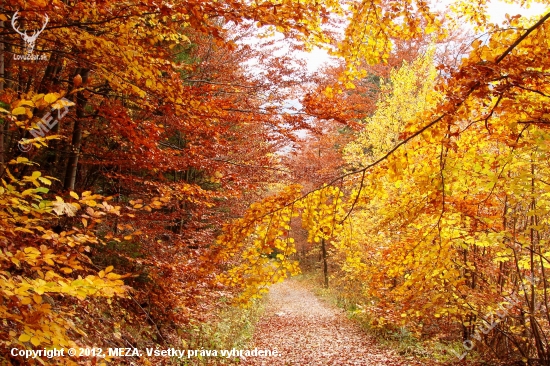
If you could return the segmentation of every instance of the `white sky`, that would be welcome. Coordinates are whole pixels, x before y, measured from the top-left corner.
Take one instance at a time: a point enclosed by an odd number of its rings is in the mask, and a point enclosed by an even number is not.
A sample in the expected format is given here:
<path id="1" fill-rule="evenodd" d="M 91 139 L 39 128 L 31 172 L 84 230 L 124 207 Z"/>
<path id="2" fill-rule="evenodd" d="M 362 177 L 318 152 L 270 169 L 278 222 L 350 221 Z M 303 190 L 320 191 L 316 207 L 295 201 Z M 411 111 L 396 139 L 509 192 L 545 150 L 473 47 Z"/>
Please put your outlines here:
<path id="1" fill-rule="evenodd" d="M 508 14 L 511 16 L 520 14 L 526 17 L 546 14 L 545 10 L 548 6 L 537 3 L 532 4 L 528 9 L 517 4 L 509 4 L 496 0 L 488 4 L 488 13 L 490 16 L 490 21 L 494 23 L 502 23 L 505 19 L 505 15 Z M 309 53 L 304 53 L 303 58 L 306 59 L 308 71 L 313 72 L 319 69 L 324 63 L 330 63 L 331 58 L 326 51 L 317 48 Z M 443 4 L 439 4 L 445 7 L 444 3 L 450 4 L 453 2 L 448 0 L 443 0 Z"/>
<path id="2" fill-rule="evenodd" d="M 543 15 L 544 11 L 547 6 L 540 4 L 536 3 L 531 5 L 529 9 L 522 7 L 516 4 L 509 4 L 499 1 L 494 1 L 488 5 L 490 17 L 492 22 L 501 23 L 505 18 L 505 14 L 507 13 L 512 16 L 515 15 L 520 14 L 527 17 L 538 15 Z"/>

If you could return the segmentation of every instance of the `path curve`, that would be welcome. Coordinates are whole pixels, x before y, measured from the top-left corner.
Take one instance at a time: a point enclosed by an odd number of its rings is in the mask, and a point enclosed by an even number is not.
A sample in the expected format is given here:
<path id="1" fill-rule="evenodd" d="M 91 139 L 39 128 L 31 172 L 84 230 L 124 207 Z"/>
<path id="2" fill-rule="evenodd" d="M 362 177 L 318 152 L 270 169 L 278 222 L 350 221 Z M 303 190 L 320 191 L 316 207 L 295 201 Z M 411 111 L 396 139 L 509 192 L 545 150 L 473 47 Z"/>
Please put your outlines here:
<path id="1" fill-rule="evenodd" d="M 424 362 L 404 359 L 389 350 L 382 349 L 376 345 L 375 341 L 361 330 L 359 326 L 347 318 L 342 310 L 333 307 L 320 301 L 308 288 L 293 279 L 271 286 L 265 314 L 257 325 L 252 342 L 252 348 L 276 350 L 283 355 L 279 357 L 248 357 L 242 364 L 247 365 L 301 365 L 305 366 L 354 365 L 366 366 L 377 365 L 424 365 Z"/>

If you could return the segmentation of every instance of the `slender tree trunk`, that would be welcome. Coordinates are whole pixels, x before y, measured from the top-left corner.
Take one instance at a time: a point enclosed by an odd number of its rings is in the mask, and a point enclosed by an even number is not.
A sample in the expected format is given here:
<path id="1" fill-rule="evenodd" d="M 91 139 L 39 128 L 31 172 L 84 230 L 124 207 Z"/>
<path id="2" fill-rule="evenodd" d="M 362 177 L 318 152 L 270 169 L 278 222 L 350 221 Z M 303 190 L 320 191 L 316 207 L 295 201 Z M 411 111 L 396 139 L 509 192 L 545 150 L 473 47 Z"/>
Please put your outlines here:
<path id="1" fill-rule="evenodd" d="M 68 190 L 74 190 L 76 180 L 77 170 L 82 140 L 83 127 L 85 114 L 85 109 L 87 102 L 87 100 L 83 92 L 78 92 L 76 96 L 76 117 L 74 125 L 71 145 L 71 149 L 68 161 L 64 182 L 64 188 Z M 79 74 L 81 75 L 83 83 L 86 83 L 89 75 L 89 69 L 81 69 Z"/>
<path id="2" fill-rule="evenodd" d="M 4 48 L 5 50 L 4 41 L 4 37 L 0 37 L 0 93 L 2 93 L 4 89 L 4 80 L 5 76 L 4 73 L 5 68 L 4 59 Z M 0 125 L 0 176 L 3 174 L 5 161 L 4 158 L 4 151 L 5 147 L 4 140 L 4 124 L 8 122 L 4 120 L 1 127 Z M 0 29 L 3 33 L 4 22 L 0 20 Z"/>
<path id="3" fill-rule="evenodd" d="M 4 67 L 5 69 L 4 60 L 4 52 L 5 48 L 4 43 L 4 36 L 0 37 L 0 91 L 1 93 L 4 89 Z M 0 21 L 0 29 L 3 33 L 4 24 L 4 21 Z"/>
<path id="4" fill-rule="evenodd" d="M 532 199 L 531 204 L 531 209 L 534 213 L 530 218 L 530 273 L 531 278 L 530 289 L 530 295 L 529 314 L 530 324 L 535 345 L 539 359 L 542 360 L 546 359 L 545 353 L 545 349 L 539 327 L 535 317 L 536 305 L 536 290 L 535 281 L 536 265 L 534 255 L 536 250 L 535 229 L 533 228 L 536 224 L 537 215 L 536 212 L 537 207 L 535 197 L 535 167 L 533 162 L 531 162 L 531 195 Z"/>
<path id="5" fill-rule="evenodd" d="M 322 255 L 323 265 L 324 283 L 324 287 L 327 288 L 329 287 L 328 268 L 327 261 L 327 252 L 326 248 L 325 239 L 323 238 L 322 237 L 321 242 Z"/>
<path id="6" fill-rule="evenodd" d="M 62 140 L 51 140 L 48 144 L 50 148 L 50 155 L 48 158 L 48 162 L 45 166 L 46 170 L 53 176 L 63 179 L 66 169 L 65 160 L 71 148 Z M 61 83 L 61 74 L 63 70 L 63 57 L 55 52 L 52 52 L 44 77 L 40 83 L 41 93 L 45 93 L 57 91 Z M 66 125 L 70 123 L 68 120 L 59 119 L 58 122 L 51 131 L 52 134 L 58 135 L 61 130 L 61 125 Z M 73 78 L 69 78 L 67 89 L 70 92 L 73 88 Z M 66 151 L 67 155 L 63 155 Z"/>
<path id="7" fill-rule="evenodd" d="M 8 37 L 4 36 L 0 38 L 0 93 L 7 89 L 12 88 L 13 84 L 11 79 L 12 75 L 9 71 L 10 61 L 9 55 L 11 50 L 10 46 L 6 42 Z M 9 153 L 11 143 L 11 139 L 9 133 L 9 128 L 10 120 L 6 118 L 0 128 L 0 177 L 3 176 L 5 168 L 5 164 L 9 159 L 8 153 Z M 0 24 L 0 29 L 7 27 L 3 20 Z"/>

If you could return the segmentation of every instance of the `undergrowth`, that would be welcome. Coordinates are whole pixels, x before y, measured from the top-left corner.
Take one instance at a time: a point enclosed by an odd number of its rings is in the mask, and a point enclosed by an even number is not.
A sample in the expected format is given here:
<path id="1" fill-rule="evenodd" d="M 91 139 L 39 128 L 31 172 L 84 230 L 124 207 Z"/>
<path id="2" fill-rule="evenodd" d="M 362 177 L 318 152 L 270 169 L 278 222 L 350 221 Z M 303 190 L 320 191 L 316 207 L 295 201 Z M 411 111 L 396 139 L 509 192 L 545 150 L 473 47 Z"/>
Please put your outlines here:
<path id="1" fill-rule="evenodd" d="M 170 326 L 166 323 L 162 324 L 146 323 L 139 320 L 138 316 L 146 313 L 143 309 L 129 312 L 124 309 L 131 309 L 132 303 L 121 303 L 101 304 L 97 299 L 91 299 L 86 310 L 72 317 L 75 325 L 84 331 L 85 336 L 79 342 L 82 347 L 115 348 L 122 348 L 129 347 L 133 349 L 138 349 L 145 353 L 145 349 L 157 349 L 164 350 L 172 348 L 176 350 L 185 351 L 184 357 L 180 358 L 174 356 L 170 358 L 156 357 L 149 359 L 145 358 L 145 364 L 173 366 L 180 365 L 229 365 L 238 364 L 238 360 L 225 358 L 220 354 L 216 357 L 187 357 L 187 350 L 217 350 L 246 349 L 253 335 L 255 326 L 264 310 L 265 300 L 254 300 L 249 308 L 236 307 L 225 304 L 218 308 L 218 312 L 204 322 L 194 321 L 183 327 Z M 139 359 L 134 357 L 116 358 L 116 365 L 131 365 Z M 8 364 L 2 358 L 0 353 L 0 365 Z M 115 334 L 110 330 L 115 329 Z M 124 299 L 118 301 L 128 301 Z"/>
<path id="2" fill-rule="evenodd" d="M 265 299 L 254 300 L 249 308 L 244 308 L 227 305 L 220 309 L 213 320 L 205 323 L 192 323 L 185 331 L 183 337 L 189 350 L 218 350 L 245 349 L 251 340 L 257 323 L 264 311 L 265 303 Z M 238 363 L 239 360 L 229 359 L 219 356 L 216 358 L 212 357 L 204 358 L 196 358 L 180 360 L 180 365 L 230 365 Z"/>

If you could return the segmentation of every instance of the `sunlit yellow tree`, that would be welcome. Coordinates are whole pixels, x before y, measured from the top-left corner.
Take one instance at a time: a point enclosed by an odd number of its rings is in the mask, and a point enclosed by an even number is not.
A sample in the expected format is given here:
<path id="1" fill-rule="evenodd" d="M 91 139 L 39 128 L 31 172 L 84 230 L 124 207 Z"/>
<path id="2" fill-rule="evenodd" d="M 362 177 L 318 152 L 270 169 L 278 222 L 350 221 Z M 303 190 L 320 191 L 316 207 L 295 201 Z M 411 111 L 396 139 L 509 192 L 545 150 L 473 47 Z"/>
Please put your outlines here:
<path id="1" fill-rule="evenodd" d="M 491 348 L 499 358 L 548 363 L 550 313 L 547 308 L 549 255 L 548 208 L 549 183 L 545 178 L 548 174 L 549 75 L 548 13 L 534 20 L 508 17 L 503 27 L 484 23 L 491 31 L 487 42 L 475 41 L 458 69 L 445 65 L 438 66 L 444 77 L 434 80 L 434 71 L 428 59 L 421 59 L 395 72 L 375 115 L 367 121 L 357 140 L 348 147 L 346 159 L 351 163 L 351 170 L 324 186 L 301 197 L 281 197 L 279 209 L 300 204 L 318 206 L 323 204 L 316 192 L 341 187 L 342 200 L 329 216 L 333 219 L 345 281 L 359 283 L 369 313 L 379 325 L 405 325 L 421 334 L 429 328 L 455 332 L 467 351 L 475 344 Z M 383 45 L 366 42 L 362 49 L 376 59 L 383 51 Z M 267 209 L 257 212 L 264 220 L 274 211 Z M 486 19 L 482 15 L 474 17 L 482 23 Z"/>

